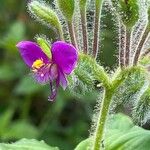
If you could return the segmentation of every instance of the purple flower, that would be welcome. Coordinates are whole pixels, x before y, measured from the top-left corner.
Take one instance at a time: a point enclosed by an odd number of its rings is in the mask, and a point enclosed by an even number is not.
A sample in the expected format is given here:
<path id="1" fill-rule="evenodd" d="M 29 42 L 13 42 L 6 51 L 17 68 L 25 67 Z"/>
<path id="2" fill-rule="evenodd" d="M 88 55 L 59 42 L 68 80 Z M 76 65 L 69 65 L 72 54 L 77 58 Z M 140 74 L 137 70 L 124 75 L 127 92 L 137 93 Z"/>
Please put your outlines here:
<path id="1" fill-rule="evenodd" d="M 76 48 L 72 45 L 68 43 L 62 41 L 58 41 L 52 44 L 51 49 L 52 58 L 49 57 L 45 54 L 37 43 L 29 41 L 22 41 L 17 44 L 17 48 L 18 48 L 21 55 L 25 63 L 31 68 L 33 75 L 37 82 L 42 84 L 49 83 L 50 83 L 51 96 L 50 94 L 49 98 L 50 102 L 54 100 L 57 94 L 57 90 L 60 85 L 64 88 L 62 89 L 66 89 L 67 85 L 67 80 L 66 76 L 70 74 L 74 69 L 76 66 L 78 58 L 78 54 Z"/>

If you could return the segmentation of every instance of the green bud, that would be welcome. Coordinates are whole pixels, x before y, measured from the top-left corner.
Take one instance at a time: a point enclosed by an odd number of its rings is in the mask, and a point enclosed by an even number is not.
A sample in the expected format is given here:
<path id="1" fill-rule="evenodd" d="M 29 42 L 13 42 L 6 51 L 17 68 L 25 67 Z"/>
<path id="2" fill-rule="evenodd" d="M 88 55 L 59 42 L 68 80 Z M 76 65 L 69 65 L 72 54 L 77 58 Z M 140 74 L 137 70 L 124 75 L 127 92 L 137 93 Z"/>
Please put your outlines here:
<path id="1" fill-rule="evenodd" d="M 86 7 L 87 1 L 88 0 L 80 0 L 80 4 L 79 2 L 80 6 L 80 8 L 83 9 Z"/>
<path id="2" fill-rule="evenodd" d="M 50 48 L 51 50 L 49 43 L 44 39 L 40 37 L 38 37 L 37 40 L 37 42 L 41 48 L 44 53 L 50 58 L 52 57 L 51 52 Z"/>
<path id="3" fill-rule="evenodd" d="M 34 0 L 32 1 L 28 4 L 28 7 L 30 11 L 38 21 L 43 21 L 41 22 L 55 29 L 57 29 L 57 30 L 59 33 L 61 38 L 63 37 L 62 28 L 62 27 L 58 18 L 55 12 L 49 7 L 44 4 L 39 2 L 39 1 Z"/>
<path id="4" fill-rule="evenodd" d="M 129 28 L 133 27 L 138 20 L 139 18 L 139 11 L 138 0 L 119 0 L 119 9 L 118 7 L 120 15 L 122 20 L 125 25 Z"/>
<path id="5" fill-rule="evenodd" d="M 60 10 L 64 16 L 67 20 L 68 21 L 72 21 L 74 13 L 75 5 L 75 4 L 74 0 L 57 0 L 58 5 Z"/>

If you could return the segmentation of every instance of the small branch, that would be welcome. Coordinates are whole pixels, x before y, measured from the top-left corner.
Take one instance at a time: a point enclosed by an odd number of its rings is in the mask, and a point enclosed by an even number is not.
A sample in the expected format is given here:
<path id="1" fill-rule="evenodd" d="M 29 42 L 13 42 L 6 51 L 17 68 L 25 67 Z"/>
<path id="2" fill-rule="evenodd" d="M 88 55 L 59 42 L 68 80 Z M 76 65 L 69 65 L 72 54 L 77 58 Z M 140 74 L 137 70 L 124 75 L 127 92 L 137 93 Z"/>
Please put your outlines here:
<path id="1" fill-rule="evenodd" d="M 99 37 L 100 23 L 100 18 L 101 12 L 103 1 L 104 0 L 96 0 L 95 5 L 95 9 L 97 10 L 95 10 L 94 25 L 94 33 L 93 48 L 93 57 L 96 58 L 97 56 L 99 44 Z"/>
<path id="2" fill-rule="evenodd" d="M 133 61 L 133 65 L 136 65 L 138 62 L 141 52 L 148 37 L 149 31 L 149 26 L 147 26 L 144 32 L 140 42 L 138 46 L 136 51 L 135 52 L 134 60 Z"/>
<path id="3" fill-rule="evenodd" d="M 142 58 L 149 54 L 150 52 L 150 48 L 148 49 L 142 54 L 141 54 L 140 58 Z"/>
<path id="4" fill-rule="evenodd" d="M 125 43 L 126 45 L 125 41 L 126 43 L 125 39 L 126 41 L 125 34 L 126 36 L 125 29 L 125 28 L 123 24 L 121 23 L 123 22 L 119 22 L 119 64 L 121 68 L 124 67 L 125 63 L 125 59 L 124 61 L 125 57 L 124 59 L 125 55 Z"/>
<path id="5" fill-rule="evenodd" d="M 73 23 L 69 21 L 67 22 L 68 24 L 68 28 L 70 36 L 71 42 L 78 50 L 77 40 L 76 39 Z"/>
<path id="6" fill-rule="evenodd" d="M 86 12 L 86 7 L 83 9 L 80 8 L 81 21 L 82 27 L 82 32 L 83 36 L 82 34 L 83 38 L 83 47 L 84 47 L 83 51 L 86 55 L 88 52 L 88 42 L 87 29 L 87 25 Z"/>
<path id="7" fill-rule="evenodd" d="M 125 65 L 128 66 L 130 62 L 130 58 L 131 46 L 131 29 L 127 29 L 126 27 L 126 44 L 125 57 Z"/>

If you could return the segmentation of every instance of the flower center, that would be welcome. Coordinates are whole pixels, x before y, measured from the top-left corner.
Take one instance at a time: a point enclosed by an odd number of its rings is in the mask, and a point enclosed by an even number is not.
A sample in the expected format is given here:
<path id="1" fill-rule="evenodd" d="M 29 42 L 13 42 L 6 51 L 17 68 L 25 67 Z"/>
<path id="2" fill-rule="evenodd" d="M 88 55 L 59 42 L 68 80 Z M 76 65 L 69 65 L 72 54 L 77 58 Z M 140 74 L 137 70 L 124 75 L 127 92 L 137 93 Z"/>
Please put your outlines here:
<path id="1" fill-rule="evenodd" d="M 32 67 L 34 69 L 39 69 L 43 66 L 45 65 L 45 64 L 42 59 L 38 59 L 34 61 Z"/>

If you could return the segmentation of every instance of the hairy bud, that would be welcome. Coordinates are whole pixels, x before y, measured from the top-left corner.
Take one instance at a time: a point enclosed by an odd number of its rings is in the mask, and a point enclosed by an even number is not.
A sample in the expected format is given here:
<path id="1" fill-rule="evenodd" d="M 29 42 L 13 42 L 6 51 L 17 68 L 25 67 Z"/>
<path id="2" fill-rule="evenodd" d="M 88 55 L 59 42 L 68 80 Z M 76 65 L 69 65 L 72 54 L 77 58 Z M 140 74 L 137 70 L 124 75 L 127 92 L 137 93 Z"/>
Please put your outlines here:
<path id="1" fill-rule="evenodd" d="M 58 5 L 60 10 L 66 19 L 68 21 L 72 21 L 74 13 L 75 5 L 75 4 L 74 0 L 57 0 Z"/>
<path id="2" fill-rule="evenodd" d="M 138 1 L 136 0 L 119 0 L 119 6 L 118 10 L 119 8 L 119 13 L 124 24 L 129 28 L 133 27 L 138 20 L 139 18 L 139 10 Z"/>
<path id="3" fill-rule="evenodd" d="M 37 40 L 37 42 L 41 48 L 44 53 L 50 58 L 51 58 L 52 54 L 51 56 L 50 45 L 49 44 L 44 38 L 38 37 Z"/>
<path id="4" fill-rule="evenodd" d="M 37 20 L 40 21 L 45 24 L 55 29 L 59 32 L 61 39 L 62 37 L 62 28 L 59 20 L 55 12 L 49 7 L 44 4 L 39 2 L 39 1 L 34 0 L 32 1 L 28 4 L 28 7 L 30 11 Z"/>

